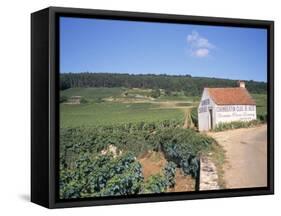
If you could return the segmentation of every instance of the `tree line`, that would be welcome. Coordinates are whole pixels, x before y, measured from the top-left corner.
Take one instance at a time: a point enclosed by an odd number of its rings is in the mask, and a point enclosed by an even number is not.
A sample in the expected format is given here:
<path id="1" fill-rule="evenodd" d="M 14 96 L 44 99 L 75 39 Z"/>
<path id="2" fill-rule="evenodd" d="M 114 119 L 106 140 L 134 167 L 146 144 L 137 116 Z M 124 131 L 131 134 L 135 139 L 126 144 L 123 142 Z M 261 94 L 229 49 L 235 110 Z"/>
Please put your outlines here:
<path id="1" fill-rule="evenodd" d="M 167 92 L 178 91 L 184 91 L 186 95 L 195 96 L 200 96 L 204 87 L 237 87 L 237 80 L 223 79 L 217 78 L 197 77 L 193 77 L 190 75 L 169 75 L 163 74 L 159 75 L 151 74 L 136 74 L 138 75 L 130 74 L 104 73 L 92 73 L 86 72 L 84 73 L 64 73 L 60 74 L 60 89 L 63 90 L 70 88 L 83 87 L 115 87 L 138 88 L 163 89 Z M 267 82 L 260 82 L 249 80 L 250 81 L 245 81 L 246 87 L 251 93 L 255 93 L 259 94 L 267 92 Z"/>

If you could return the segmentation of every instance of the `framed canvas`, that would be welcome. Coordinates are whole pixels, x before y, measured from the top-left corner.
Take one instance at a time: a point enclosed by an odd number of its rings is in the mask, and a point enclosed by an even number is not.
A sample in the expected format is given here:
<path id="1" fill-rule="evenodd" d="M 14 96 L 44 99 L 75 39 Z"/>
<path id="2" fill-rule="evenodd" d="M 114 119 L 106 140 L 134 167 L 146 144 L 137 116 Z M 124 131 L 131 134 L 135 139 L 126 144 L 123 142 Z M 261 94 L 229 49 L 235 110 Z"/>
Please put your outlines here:
<path id="1" fill-rule="evenodd" d="M 160 14 L 51 7 L 31 14 L 31 99 L 31 201 L 40 205 L 51 208 L 196 199 L 274 194 L 274 33 L 274 21 L 269 21 Z"/>

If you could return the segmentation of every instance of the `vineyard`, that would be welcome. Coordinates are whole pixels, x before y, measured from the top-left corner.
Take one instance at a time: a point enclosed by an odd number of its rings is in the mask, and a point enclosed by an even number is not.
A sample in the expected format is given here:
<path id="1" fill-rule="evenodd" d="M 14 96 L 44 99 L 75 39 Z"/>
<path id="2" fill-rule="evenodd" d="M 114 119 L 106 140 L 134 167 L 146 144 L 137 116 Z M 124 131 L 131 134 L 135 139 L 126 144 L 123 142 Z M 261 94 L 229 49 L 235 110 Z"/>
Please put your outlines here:
<path id="1" fill-rule="evenodd" d="M 60 142 L 60 198 L 67 199 L 107 196 L 160 193 L 178 191 L 194 190 L 195 180 L 198 176 L 199 164 L 199 156 L 211 153 L 218 167 L 223 165 L 223 150 L 213 139 L 197 131 L 198 123 L 198 115 L 197 111 L 199 96 L 191 96 L 180 90 L 176 91 L 120 87 L 108 88 L 104 87 L 96 88 L 72 88 L 61 91 Z M 266 95 L 260 94 L 254 94 L 253 96 L 257 102 L 257 110 L 258 122 L 263 122 L 267 117 L 266 102 Z M 257 122 L 245 123 L 240 123 L 218 125 L 217 131 L 254 125 Z M 157 166 L 154 160 L 146 158 L 144 163 L 142 159 L 143 155 L 154 155 L 161 155 L 161 161 Z M 81 104 L 68 104 L 64 102 L 76 96 L 80 96 Z"/>
<path id="2" fill-rule="evenodd" d="M 210 151 L 215 141 L 207 136 L 202 135 L 191 129 L 183 129 L 179 121 L 167 120 L 162 122 L 148 123 L 144 122 L 106 126 L 71 128 L 62 128 L 60 138 L 60 197 L 63 199 L 102 196 L 128 195 L 135 194 L 158 193 L 164 192 L 175 185 L 175 174 L 176 168 L 181 169 L 184 174 L 195 177 L 198 170 L 198 158 L 199 154 Z M 137 160 L 138 156 L 147 151 L 159 151 L 163 152 L 168 162 L 160 173 L 150 176 L 145 182 L 143 177 L 141 164 Z M 114 146 L 117 150 L 112 153 L 109 149 L 110 146 Z"/>

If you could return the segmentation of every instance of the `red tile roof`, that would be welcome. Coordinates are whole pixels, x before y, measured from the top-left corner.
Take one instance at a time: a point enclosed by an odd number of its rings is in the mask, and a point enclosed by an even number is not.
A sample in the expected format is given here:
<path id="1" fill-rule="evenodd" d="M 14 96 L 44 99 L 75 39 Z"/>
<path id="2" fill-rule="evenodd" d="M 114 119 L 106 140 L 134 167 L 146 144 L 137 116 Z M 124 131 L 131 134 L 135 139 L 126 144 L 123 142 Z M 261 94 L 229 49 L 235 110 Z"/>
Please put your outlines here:
<path id="1" fill-rule="evenodd" d="M 218 105 L 256 105 L 256 103 L 249 93 L 246 88 L 238 87 L 234 88 L 207 88 L 210 96 L 213 101 Z"/>

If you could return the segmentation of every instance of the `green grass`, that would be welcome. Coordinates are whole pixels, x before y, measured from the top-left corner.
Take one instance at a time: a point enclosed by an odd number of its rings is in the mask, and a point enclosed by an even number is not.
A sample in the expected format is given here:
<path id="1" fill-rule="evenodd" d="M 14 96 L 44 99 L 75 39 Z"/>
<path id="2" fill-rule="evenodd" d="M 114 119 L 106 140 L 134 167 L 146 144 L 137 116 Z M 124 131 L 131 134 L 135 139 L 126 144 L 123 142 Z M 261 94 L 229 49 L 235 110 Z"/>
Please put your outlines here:
<path id="1" fill-rule="evenodd" d="M 144 103 L 131 103 L 131 104 L 107 102 L 100 102 L 105 98 L 111 97 L 118 98 L 124 98 L 124 92 L 129 93 L 128 98 L 130 98 L 133 94 L 146 96 L 151 91 L 148 89 L 137 89 L 115 88 L 73 88 L 61 91 L 61 95 L 68 97 L 75 96 L 83 96 L 89 103 L 77 105 L 73 105 L 61 104 L 61 126 L 64 127 L 89 126 L 102 125 L 116 123 L 140 122 L 141 121 L 150 122 L 175 119 L 178 120 L 183 120 L 184 114 L 182 110 L 176 109 L 157 109 L 160 107 L 156 104 Z M 192 101 L 195 106 L 199 101 L 201 97 L 189 97 L 184 95 L 183 92 L 173 92 L 171 96 L 165 96 L 163 95 L 155 101 L 173 101 L 178 100 L 183 102 L 178 104 L 183 106 L 188 105 Z M 263 115 L 267 113 L 267 104 L 266 106 L 267 96 L 264 94 L 252 94 L 257 104 L 257 115 Z"/>
<path id="2" fill-rule="evenodd" d="M 62 91 L 61 90 L 61 95 L 66 97 L 77 96 L 81 96 L 86 99 L 89 103 L 77 105 L 65 104 L 60 104 L 61 114 L 60 120 L 61 124 L 61 127 L 93 126 L 100 125 L 107 125 L 117 123 L 142 122 L 150 122 L 168 120 L 183 120 L 184 116 L 183 111 L 175 109 L 159 109 L 159 105 L 147 103 L 125 103 L 103 102 L 100 100 L 109 97 L 120 98 L 124 98 L 123 92 L 129 92 L 128 98 L 134 94 L 146 96 L 150 91 L 149 89 L 137 89 L 115 88 L 72 88 Z"/>
<path id="3" fill-rule="evenodd" d="M 200 101 L 200 97 L 198 96 L 186 96 L 181 92 L 177 92 L 179 93 L 175 93 L 172 95 L 168 95 L 170 96 L 164 95 L 160 96 L 157 100 L 162 101 L 169 100 L 176 101 L 174 100 L 189 102 L 198 102 Z"/>
<path id="4" fill-rule="evenodd" d="M 71 97 L 72 96 L 80 96 L 84 97 L 88 100 L 93 100 L 101 98 L 112 97 L 117 97 L 121 96 L 122 92 L 124 92 L 125 89 L 123 88 L 119 88 L 115 87 L 117 88 L 72 88 L 62 91 L 61 92 L 61 96 Z"/>
<path id="5" fill-rule="evenodd" d="M 216 141 L 211 147 L 210 153 L 211 152 L 212 152 L 210 156 L 213 162 L 214 162 L 217 169 L 218 177 L 218 183 L 221 189 L 225 189 L 226 187 L 226 183 L 224 179 L 224 165 L 226 161 L 225 155 L 225 151 Z"/>
<path id="6" fill-rule="evenodd" d="M 267 95 L 265 94 L 252 94 L 253 99 L 257 102 L 256 103 L 257 115 L 263 114 L 267 114 Z"/>
<path id="7" fill-rule="evenodd" d="M 183 91 L 178 91 L 180 92 L 172 92 L 171 95 L 163 95 L 158 99 L 161 100 L 169 100 L 173 101 L 177 100 L 175 101 L 191 102 L 199 102 L 201 97 L 202 96 L 186 96 Z"/>
<path id="8" fill-rule="evenodd" d="M 173 120 L 171 119 L 179 120 L 183 120 L 184 116 L 183 111 L 176 109 L 159 109 L 158 105 L 151 104 L 147 103 L 135 104 L 128 104 L 118 103 L 105 102 L 101 103 L 93 103 L 74 105 L 60 104 L 61 114 L 61 120 L 60 118 L 61 127 L 93 126 L 98 125 L 105 125 L 117 123 L 142 122 L 140 121 L 148 122 L 152 122 L 166 120 Z"/>
<path id="9" fill-rule="evenodd" d="M 238 121 L 226 122 L 217 124 L 215 128 L 212 130 L 217 132 L 220 131 L 228 130 L 232 129 L 245 128 L 255 127 L 257 125 L 261 123 L 260 120 L 253 120 L 249 121 Z"/>
<path id="10" fill-rule="evenodd" d="M 176 106 L 184 106 L 182 107 L 187 106 L 193 106 L 193 103 L 187 102 L 178 102 L 180 103 L 175 103 Z"/>

